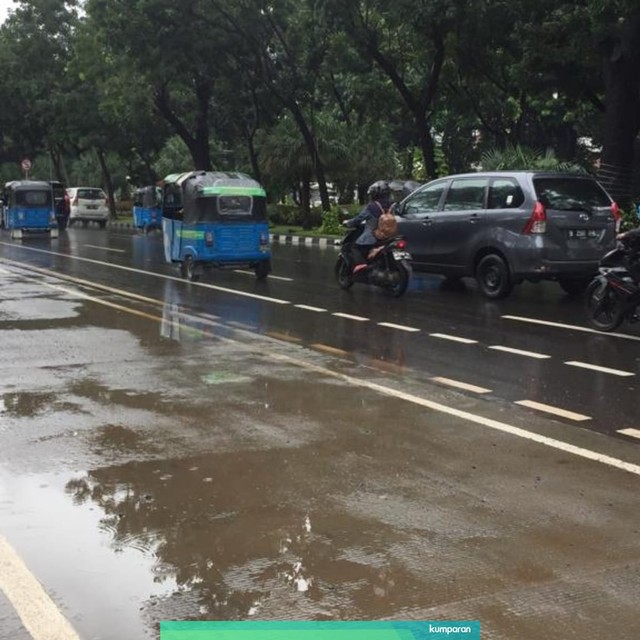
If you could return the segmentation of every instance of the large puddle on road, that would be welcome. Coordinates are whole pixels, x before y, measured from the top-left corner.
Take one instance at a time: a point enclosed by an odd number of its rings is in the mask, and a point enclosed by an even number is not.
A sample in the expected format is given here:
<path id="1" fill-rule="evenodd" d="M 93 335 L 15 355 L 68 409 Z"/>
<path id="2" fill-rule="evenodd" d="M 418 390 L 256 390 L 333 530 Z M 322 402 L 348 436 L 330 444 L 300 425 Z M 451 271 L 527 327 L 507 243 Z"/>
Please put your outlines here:
<path id="1" fill-rule="evenodd" d="M 7 375 L 0 389 L 0 528 L 84 638 L 114 640 L 156 637 L 158 621 L 165 619 L 479 619 L 502 636 L 536 640 L 548 626 L 567 639 L 603 632 L 605 621 L 616 619 L 616 631 L 630 631 L 636 623 L 639 593 L 637 535 L 628 535 L 637 520 L 637 479 L 617 471 L 615 497 L 610 493 L 611 477 L 593 464 L 524 441 L 331 379 L 272 357 L 270 350 L 346 370 L 347 365 L 280 343 L 271 343 L 247 334 L 233 341 L 228 330 L 211 329 L 163 334 L 161 322 L 116 313 L 107 317 L 88 305 L 74 328 L 36 329 L 33 325 L 4 328 L 0 350 Z M 457 407 L 471 401 L 458 396 Z"/>

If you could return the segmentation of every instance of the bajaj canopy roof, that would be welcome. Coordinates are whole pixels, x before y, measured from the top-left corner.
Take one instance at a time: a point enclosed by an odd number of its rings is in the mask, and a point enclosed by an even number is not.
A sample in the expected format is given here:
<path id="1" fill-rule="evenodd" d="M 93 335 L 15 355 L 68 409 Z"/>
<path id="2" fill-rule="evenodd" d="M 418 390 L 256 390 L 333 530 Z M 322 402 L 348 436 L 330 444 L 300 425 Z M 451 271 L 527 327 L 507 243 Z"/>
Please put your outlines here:
<path id="1" fill-rule="evenodd" d="M 165 184 L 175 184 L 181 187 L 185 198 L 185 202 L 192 198 L 205 197 L 211 197 L 219 195 L 246 195 L 262 197 L 267 197 L 263 187 L 256 181 L 246 174 L 235 172 L 216 172 L 195 171 L 169 175 L 164 179 Z"/>
<path id="2" fill-rule="evenodd" d="M 40 191 L 51 191 L 52 187 L 50 182 L 30 180 L 19 180 L 17 181 L 12 181 L 5 184 L 5 189 L 17 191 L 17 190 Z"/>

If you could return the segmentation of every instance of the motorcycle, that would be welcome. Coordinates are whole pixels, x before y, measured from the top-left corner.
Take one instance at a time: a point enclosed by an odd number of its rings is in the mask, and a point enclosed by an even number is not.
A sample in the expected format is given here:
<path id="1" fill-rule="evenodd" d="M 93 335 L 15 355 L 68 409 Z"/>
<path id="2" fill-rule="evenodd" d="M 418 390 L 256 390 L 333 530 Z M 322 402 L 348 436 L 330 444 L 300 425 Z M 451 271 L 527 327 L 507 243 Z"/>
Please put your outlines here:
<path id="1" fill-rule="evenodd" d="M 640 232 L 632 231 L 618 237 L 619 243 L 617 247 L 606 254 L 600 261 L 599 270 L 600 274 L 593 279 L 586 291 L 586 303 L 589 324 L 595 329 L 606 332 L 613 331 L 625 320 L 631 323 L 640 321 Z"/>
<path id="2" fill-rule="evenodd" d="M 412 275 L 411 256 L 407 249 L 406 240 L 401 236 L 396 236 L 385 241 L 371 250 L 367 262 L 368 268 L 362 270 L 357 273 L 353 274 L 352 248 L 361 232 L 360 228 L 356 227 L 348 232 L 342 242 L 341 250 L 335 266 L 335 276 L 339 286 L 347 291 L 354 283 L 359 283 L 377 286 L 389 293 L 394 297 L 399 297 L 404 294 L 408 287 Z"/>

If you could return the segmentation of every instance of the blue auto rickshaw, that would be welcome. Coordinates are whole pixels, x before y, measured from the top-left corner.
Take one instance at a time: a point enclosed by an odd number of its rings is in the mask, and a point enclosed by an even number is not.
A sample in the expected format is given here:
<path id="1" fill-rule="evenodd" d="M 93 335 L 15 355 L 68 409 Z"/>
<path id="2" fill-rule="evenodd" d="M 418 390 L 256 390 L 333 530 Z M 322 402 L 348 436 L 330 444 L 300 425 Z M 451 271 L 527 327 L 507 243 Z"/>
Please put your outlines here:
<path id="1" fill-rule="evenodd" d="M 48 232 L 52 238 L 58 237 L 58 230 L 52 186 L 48 181 L 19 180 L 6 183 L 3 192 L 3 226 L 11 232 L 11 238 L 19 239 L 23 237 L 24 232 Z"/>
<path id="2" fill-rule="evenodd" d="M 252 268 L 258 281 L 266 278 L 271 270 L 271 258 L 268 223 L 266 217 L 266 195 L 262 186 L 248 175 L 234 172 L 217 172 L 193 171 L 167 176 L 164 181 L 162 196 L 162 223 L 165 258 L 167 262 L 180 264 L 182 276 L 192 281 L 198 280 L 203 269 L 209 267 L 228 269 Z"/>
<path id="3" fill-rule="evenodd" d="M 162 191 L 160 187 L 152 186 L 146 186 L 135 190 L 134 195 L 133 210 L 134 226 L 146 233 L 153 229 L 158 229 L 162 228 L 162 220 L 161 201 Z"/>

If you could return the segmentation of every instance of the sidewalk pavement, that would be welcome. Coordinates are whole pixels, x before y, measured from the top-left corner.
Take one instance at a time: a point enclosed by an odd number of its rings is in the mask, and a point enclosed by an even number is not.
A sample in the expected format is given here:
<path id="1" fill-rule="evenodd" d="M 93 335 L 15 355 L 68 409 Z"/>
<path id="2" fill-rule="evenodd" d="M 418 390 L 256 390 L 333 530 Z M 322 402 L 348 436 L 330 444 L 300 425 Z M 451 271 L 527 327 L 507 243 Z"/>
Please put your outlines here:
<path id="1" fill-rule="evenodd" d="M 270 234 L 271 243 L 311 246 L 318 246 L 323 248 L 328 247 L 339 247 L 342 239 L 328 236 L 306 236 L 290 234 Z M 115 228 L 136 229 L 132 222 L 116 221 L 109 221 L 109 228 Z"/>

